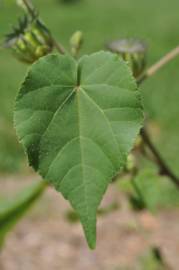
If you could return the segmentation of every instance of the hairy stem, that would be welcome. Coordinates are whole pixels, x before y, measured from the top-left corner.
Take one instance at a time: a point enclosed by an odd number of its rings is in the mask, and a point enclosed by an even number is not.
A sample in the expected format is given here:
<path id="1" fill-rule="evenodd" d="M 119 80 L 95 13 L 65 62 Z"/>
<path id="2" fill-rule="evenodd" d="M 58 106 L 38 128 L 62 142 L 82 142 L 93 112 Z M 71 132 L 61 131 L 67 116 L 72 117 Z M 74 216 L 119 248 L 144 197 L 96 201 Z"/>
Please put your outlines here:
<path id="1" fill-rule="evenodd" d="M 146 79 L 152 76 L 164 66 L 179 55 L 179 46 L 178 46 L 172 50 L 163 57 L 148 69 L 140 76 L 139 77 L 137 80 L 137 81 L 139 84 L 143 82 Z"/>

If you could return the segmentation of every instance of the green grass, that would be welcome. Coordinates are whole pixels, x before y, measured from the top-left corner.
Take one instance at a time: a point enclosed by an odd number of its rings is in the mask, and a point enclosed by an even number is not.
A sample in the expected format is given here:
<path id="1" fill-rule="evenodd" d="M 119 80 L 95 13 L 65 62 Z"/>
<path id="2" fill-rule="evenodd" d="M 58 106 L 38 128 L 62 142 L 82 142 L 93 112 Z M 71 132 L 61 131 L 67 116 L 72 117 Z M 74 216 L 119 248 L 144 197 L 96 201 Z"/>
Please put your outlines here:
<path id="1" fill-rule="evenodd" d="M 179 5 L 179 0 L 160 0 L 156 1 L 152 0 L 148 1 L 138 0 L 82 0 L 78 3 L 65 5 L 56 0 L 38 0 L 34 1 L 39 9 L 44 20 L 49 26 L 56 37 L 66 46 L 68 46 L 68 41 L 71 34 L 76 30 L 81 30 L 84 32 L 85 42 L 82 53 L 90 53 L 104 48 L 105 44 L 110 40 L 125 37 L 139 37 L 145 39 L 149 45 L 148 60 L 149 64 L 155 61 L 173 47 L 177 45 L 178 39 L 178 31 L 179 19 L 178 15 Z M 179 75 L 178 77 L 179 57 L 162 70 L 154 77 L 145 83 L 141 88 L 145 110 L 148 114 L 150 119 L 153 120 L 160 129 L 159 134 L 153 138 L 162 152 L 163 156 L 174 171 L 179 174 L 179 145 L 178 141 L 179 129 Z M 22 81 L 28 67 L 15 60 L 8 51 L 0 51 L 0 154 L 0 172 L 9 172 L 20 170 L 24 155 L 22 149 L 17 142 L 12 123 L 12 112 L 14 99 L 21 81 Z M 10 26 L 16 21 L 20 13 L 19 9 L 13 4 L 1 4 L 0 9 L 0 39 L 10 30 Z"/>

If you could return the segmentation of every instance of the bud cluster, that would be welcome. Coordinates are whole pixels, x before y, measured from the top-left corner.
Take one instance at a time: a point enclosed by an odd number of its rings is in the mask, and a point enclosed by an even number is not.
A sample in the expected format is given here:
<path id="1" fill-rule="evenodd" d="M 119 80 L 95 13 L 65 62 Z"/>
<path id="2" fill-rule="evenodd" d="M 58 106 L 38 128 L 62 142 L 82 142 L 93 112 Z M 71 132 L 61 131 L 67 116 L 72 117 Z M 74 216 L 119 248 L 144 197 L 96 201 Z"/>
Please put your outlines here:
<path id="1" fill-rule="evenodd" d="M 14 28 L 13 27 L 13 32 L 7 35 L 4 43 L 4 47 L 11 49 L 16 58 L 17 58 L 22 61 L 28 63 L 32 63 L 41 57 L 51 52 L 53 48 L 53 43 L 52 38 L 50 32 L 43 23 L 39 20 L 37 16 L 32 18 L 27 17 L 29 16 L 24 16 L 24 18 L 23 19 L 19 19 L 19 23 L 18 27 Z"/>

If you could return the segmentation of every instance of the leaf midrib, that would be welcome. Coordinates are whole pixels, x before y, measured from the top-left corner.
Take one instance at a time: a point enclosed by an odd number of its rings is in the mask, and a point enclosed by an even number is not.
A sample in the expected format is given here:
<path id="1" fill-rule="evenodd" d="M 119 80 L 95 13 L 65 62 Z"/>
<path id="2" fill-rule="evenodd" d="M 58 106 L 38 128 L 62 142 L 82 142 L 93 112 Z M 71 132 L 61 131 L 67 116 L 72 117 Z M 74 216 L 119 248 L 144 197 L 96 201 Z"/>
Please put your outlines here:
<path id="1" fill-rule="evenodd" d="M 86 186 L 84 174 L 83 161 L 84 158 L 83 157 L 84 153 L 83 152 L 82 140 L 79 140 L 80 151 L 81 155 L 81 161 L 82 167 L 81 165 L 82 171 L 82 178 L 83 184 L 84 196 L 85 200 L 84 200 L 86 212 L 86 219 L 87 221 L 86 224 L 89 231 L 89 223 L 90 225 L 89 218 L 89 210 L 87 201 L 88 201 L 87 197 Z M 79 88 L 77 92 L 76 90 L 77 104 L 78 110 L 77 108 L 78 116 L 78 122 L 79 132 L 79 136 L 81 136 L 81 131 L 80 118 L 81 120 L 80 115 L 80 87 Z"/>

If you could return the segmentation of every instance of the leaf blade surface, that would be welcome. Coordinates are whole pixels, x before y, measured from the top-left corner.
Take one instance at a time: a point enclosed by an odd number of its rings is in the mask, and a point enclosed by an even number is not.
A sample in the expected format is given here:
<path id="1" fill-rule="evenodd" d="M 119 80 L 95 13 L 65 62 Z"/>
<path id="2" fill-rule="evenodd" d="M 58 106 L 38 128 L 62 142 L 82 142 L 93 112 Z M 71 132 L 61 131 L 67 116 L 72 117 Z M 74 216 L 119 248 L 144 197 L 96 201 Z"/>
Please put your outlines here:
<path id="1" fill-rule="evenodd" d="M 105 191 L 112 178 L 121 170 L 126 161 L 126 157 L 132 146 L 141 126 L 143 117 L 141 103 L 136 84 L 127 66 L 118 56 L 105 52 L 101 52 L 82 57 L 77 63 L 71 56 L 50 55 L 38 61 L 31 69 L 20 91 L 16 101 L 15 122 L 18 137 L 23 144 L 28 155 L 30 164 L 59 191 L 68 199 L 80 217 L 88 243 L 91 248 L 95 248 L 96 236 L 96 212 Z"/>

